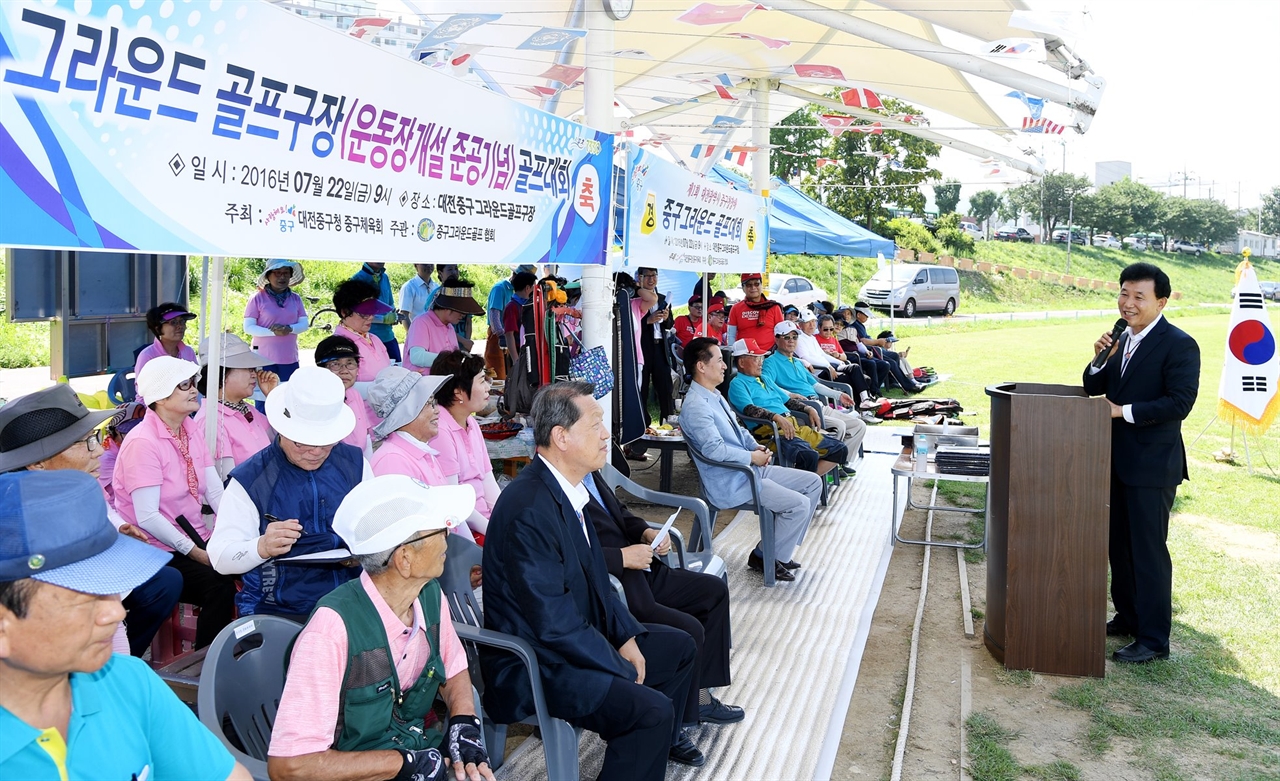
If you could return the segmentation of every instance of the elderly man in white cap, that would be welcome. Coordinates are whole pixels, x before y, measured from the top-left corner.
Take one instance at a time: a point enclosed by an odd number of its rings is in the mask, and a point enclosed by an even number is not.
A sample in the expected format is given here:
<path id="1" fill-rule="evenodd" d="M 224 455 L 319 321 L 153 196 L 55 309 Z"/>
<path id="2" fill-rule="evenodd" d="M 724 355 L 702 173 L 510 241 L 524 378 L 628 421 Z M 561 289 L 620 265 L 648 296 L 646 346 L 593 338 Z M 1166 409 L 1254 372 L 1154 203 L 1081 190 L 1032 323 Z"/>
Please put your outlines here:
<path id="1" fill-rule="evenodd" d="M 321 597 L 356 576 L 357 570 L 347 564 L 348 553 L 333 526 L 335 512 L 350 491 L 373 474 L 360 448 L 342 442 L 355 425 L 355 416 L 345 403 L 345 389 L 339 377 L 322 368 L 303 367 L 267 397 L 267 415 L 277 440 L 232 470 L 209 548 L 209 556 L 220 573 L 243 575 L 243 589 L 235 596 L 240 615 L 267 613 L 303 621 Z"/>
<path id="2" fill-rule="evenodd" d="M 403 475 L 382 475 L 354 489 L 338 510 L 333 525 L 362 565 L 363 574 L 322 598 L 295 643 L 268 751 L 268 771 L 275 781 L 294 779 L 429 781 L 493 779 L 474 708 L 466 654 L 453 629 L 448 607 L 437 580 L 444 568 L 447 530 L 473 512 L 475 493 L 467 486 L 430 487 Z M 448 711 L 448 722 L 442 722 L 431 708 L 438 692 Z"/>
<path id="3" fill-rule="evenodd" d="M 0 779 L 147 779 L 151 781 L 248 781 L 250 775 L 143 661 L 111 652 L 111 635 L 124 614 L 120 594 L 137 587 L 166 566 L 169 555 L 116 532 L 108 522 L 101 489 L 90 475 L 71 469 L 0 474 L 0 651 Z"/>

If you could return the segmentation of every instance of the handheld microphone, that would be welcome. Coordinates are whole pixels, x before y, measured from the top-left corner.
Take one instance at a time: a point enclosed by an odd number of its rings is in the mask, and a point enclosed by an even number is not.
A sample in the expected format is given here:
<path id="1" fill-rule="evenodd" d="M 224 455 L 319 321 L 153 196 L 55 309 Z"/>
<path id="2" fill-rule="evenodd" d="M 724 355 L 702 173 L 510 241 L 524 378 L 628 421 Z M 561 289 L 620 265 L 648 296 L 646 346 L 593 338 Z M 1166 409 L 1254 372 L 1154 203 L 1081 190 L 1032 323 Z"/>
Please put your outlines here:
<path id="1" fill-rule="evenodd" d="M 1110 334 L 1110 338 L 1113 346 L 1124 332 L 1128 325 L 1124 319 L 1118 319 L 1115 324 Z M 1102 368 L 1105 364 L 1111 353 L 1111 347 L 1099 352 L 1091 364 L 1093 368 Z"/>

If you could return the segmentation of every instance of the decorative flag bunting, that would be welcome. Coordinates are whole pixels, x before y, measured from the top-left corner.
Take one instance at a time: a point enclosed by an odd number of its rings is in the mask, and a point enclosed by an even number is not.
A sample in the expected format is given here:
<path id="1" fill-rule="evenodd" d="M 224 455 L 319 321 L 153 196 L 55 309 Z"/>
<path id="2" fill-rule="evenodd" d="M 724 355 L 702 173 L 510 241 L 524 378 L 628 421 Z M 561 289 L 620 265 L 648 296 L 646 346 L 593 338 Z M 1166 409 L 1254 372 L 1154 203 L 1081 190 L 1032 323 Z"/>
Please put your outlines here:
<path id="1" fill-rule="evenodd" d="M 1003 174 L 1003 170 L 998 166 L 994 166 L 985 172 L 984 177 L 987 178 L 992 178 L 997 177 Z"/>
<path id="2" fill-rule="evenodd" d="M 495 21 L 501 18 L 503 14 L 494 14 L 476 13 L 474 14 L 457 14 L 446 19 L 425 36 L 415 49 L 423 51 L 438 48 L 442 44 L 452 40 L 475 28 L 487 23 Z"/>
<path id="3" fill-rule="evenodd" d="M 1026 133 L 1062 134 L 1064 127 L 1045 119 L 1034 119 L 1030 117 L 1024 117 L 1023 119 L 1021 132 Z"/>
<path id="4" fill-rule="evenodd" d="M 725 152 L 724 159 L 727 161 L 731 161 L 736 158 L 738 166 L 745 166 L 748 154 L 759 151 L 761 147 L 755 146 L 750 146 L 734 145 L 731 149 Z"/>
<path id="5" fill-rule="evenodd" d="M 1007 59 L 1015 59 L 1034 60 L 1043 62 L 1046 58 L 1046 49 L 1043 39 L 1037 38 L 1004 38 L 984 44 L 983 53 L 989 56 Z"/>
<path id="6" fill-rule="evenodd" d="M 841 92 L 840 95 L 842 103 L 847 106 L 869 109 L 882 109 L 883 105 L 881 101 L 875 93 L 868 89 L 860 88 L 853 88 Z"/>
<path id="7" fill-rule="evenodd" d="M 875 135 L 880 135 L 884 132 L 880 122 L 876 122 L 869 125 L 857 125 L 857 118 L 843 115 L 822 114 L 819 118 L 820 124 L 835 136 L 838 137 L 846 132 L 854 132 Z"/>
<path id="8" fill-rule="evenodd" d="M 701 133 L 706 134 L 723 134 L 744 124 L 745 120 L 725 115 L 717 115 L 713 120 L 710 126 L 702 130 Z"/>
<path id="9" fill-rule="evenodd" d="M 470 70 L 474 62 L 475 55 L 487 47 L 481 44 L 456 45 L 445 61 L 446 66 L 451 68 L 454 76 L 459 78 L 466 75 Z"/>
<path id="10" fill-rule="evenodd" d="M 587 31 L 583 29 L 569 28 L 556 28 L 544 27 L 533 34 L 516 48 L 522 50 L 549 51 L 558 51 L 563 49 L 569 42 L 586 36 Z"/>
<path id="11" fill-rule="evenodd" d="M 654 96 L 651 100 L 667 105 L 680 105 L 688 101 L 684 98 L 680 98 L 667 96 Z"/>
<path id="12" fill-rule="evenodd" d="M 1006 94 L 1006 96 L 1020 100 L 1027 108 L 1032 119 L 1037 119 L 1041 118 L 1042 111 L 1046 103 L 1046 99 L 1033 97 L 1020 90 L 1015 90 Z"/>
<path id="13" fill-rule="evenodd" d="M 890 115 L 890 119 L 907 124 L 918 125 L 928 125 L 929 121 L 926 117 L 919 115 L 902 113 L 904 114 L 898 114 Z"/>
<path id="14" fill-rule="evenodd" d="M 813 64 L 796 64 L 792 66 L 796 76 L 803 78 L 838 80 L 842 81 L 846 79 L 839 67 L 834 66 Z"/>
<path id="15" fill-rule="evenodd" d="M 384 28 L 390 23 L 390 19 L 374 17 L 362 17 L 354 20 L 347 33 L 352 37 L 362 39 L 370 31 Z"/>
<path id="16" fill-rule="evenodd" d="M 664 133 L 654 133 L 650 138 L 640 141 L 638 146 L 650 146 L 657 147 L 672 140 L 672 136 Z"/>
<path id="17" fill-rule="evenodd" d="M 524 86 L 526 85 L 520 85 L 515 88 L 524 90 L 536 96 L 545 98 L 554 96 L 560 92 L 558 89 L 540 85 Z"/>
<path id="18" fill-rule="evenodd" d="M 824 157 L 816 159 L 816 166 L 819 170 L 827 165 L 837 165 L 840 161 L 837 159 Z"/>
<path id="19" fill-rule="evenodd" d="M 695 144 L 691 151 L 691 157 L 695 159 L 708 158 L 712 156 L 717 148 L 717 145 Z"/>
<path id="20" fill-rule="evenodd" d="M 655 59 L 650 54 L 643 50 L 639 49 L 623 49 L 612 52 L 613 57 L 626 59 L 649 60 Z"/>
<path id="21" fill-rule="evenodd" d="M 854 132 L 872 135 L 883 135 L 883 128 L 880 122 L 875 122 L 870 125 L 854 126 L 848 128 L 848 132 Z"/>
<path id="22" fill-rule="evenodd" d="M 1220 383 L 1218 415 L 1256 435 L 1265 434 L 1280 413 L 1280 355 L 1256 273 L 1247 257 L 1236 268 L 1236 287 Z"/>
<path id="23" fill-rule="evenodd" d="M 725 36 L 739 39 L 752 40 L 762 44 L 768 49 L 773 50 L 782 48 L 791 44 L 790 40 L 769 38 L 765 36 L 752 33 L 729 32 Z"/>
<path id="24" fill-rule="evenodd" d="M 741 21 L 754 11 L 759 10 L 768 10 L 766 6 L 755 3 L 744 3 L 729 5 L 719 5 L 704 2 L 700 3 L 676 18 L 677 21 L 701 26 L 727 24 Z"/>
<path id="25" fill-rule="evenodd" d="M 585 67 L 559 64 L 555 64 L 542 73 L 539 77 L 562 83 L 565 85 L 572 85 L 580 79 L 585 71 Z"/>
<path id="26" fill-rule="evenodd" d="M 614 137 L 626 138 L 630 138 L 634 137 L 635 130 L 622 130 L 614 133 Z"/>

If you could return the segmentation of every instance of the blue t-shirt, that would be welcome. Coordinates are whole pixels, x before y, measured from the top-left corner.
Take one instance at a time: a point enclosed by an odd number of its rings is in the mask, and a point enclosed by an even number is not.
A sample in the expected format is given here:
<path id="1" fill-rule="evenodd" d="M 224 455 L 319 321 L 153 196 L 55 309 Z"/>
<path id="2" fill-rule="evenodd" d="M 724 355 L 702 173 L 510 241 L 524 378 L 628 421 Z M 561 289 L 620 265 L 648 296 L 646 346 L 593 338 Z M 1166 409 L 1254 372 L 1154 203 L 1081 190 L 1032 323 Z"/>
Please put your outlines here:
<path id="1" fill-rule="evenodd" d="M 760 378 L 738 373 L 731 380 L 729 388 L 729 401 L 736 410 L 744 413 L 748 405 L 760 406 L 774 414 L 791 415 L 785 405 L 790 397 L 788 393 L 775 385 L 764 382 Z"/>
<path id="2" fill-rule="evenodd" d="M 780 352 L 775 352 L 764 359 L 762 373 L 767 383 L 771 383 L 787 391 L 804 396 L 810 396 L 814 394 L 814 387 L 817 383 L 816 377 L 807 370 L 802 362 L 794 356 L 789 358 Z"/>
<path id="3" fill-rule="evenodd" d="M 514 289 L 510 279 L 505 279 L 493 286 L 488 297 L 486 309 L 489 313 L 496 310 L 498 314 L 496 320 L 492 314 L 489 315 L 489 328 L 492 333 L 504 333 L 502 320 L 507 306 L 514 296 Z"/>
<path id="4" fill-rule="evenodd" d="M 218 739 L 198 721 L 192 712 L 142 660 L 116 653 L 97 673 L 71 673 L 72 709 L 67 731 L 66 770 L 68 779 L 145 779 L 153 781 L 223 781 L 231 774 L 235 761 Z M 49 753 L 36 742 L 41 733 L 0 706 L 0 778 L 59 781 L 59 770 Z"/>
<path id="5" fill-rule="evenodd" d="M 351 278 L 371 284 L 380 290 L 378 300 L 391 307 L 392 311 L 379 320 L 376 318 L 369 331 L 381 341 L 386 342 L 395 341 L 394 328 L 397 315 L 397 308 L 388 275 L 385 270 L 376 274 L 376 279 L 374 273 L 366 264 Z"/>

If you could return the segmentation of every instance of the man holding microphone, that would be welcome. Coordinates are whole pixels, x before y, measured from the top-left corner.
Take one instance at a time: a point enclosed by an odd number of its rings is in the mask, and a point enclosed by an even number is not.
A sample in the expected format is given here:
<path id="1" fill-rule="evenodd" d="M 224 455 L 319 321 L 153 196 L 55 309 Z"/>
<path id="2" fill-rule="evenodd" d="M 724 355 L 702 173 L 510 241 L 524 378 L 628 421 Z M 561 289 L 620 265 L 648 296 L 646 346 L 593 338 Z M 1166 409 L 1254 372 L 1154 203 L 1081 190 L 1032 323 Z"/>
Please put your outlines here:
<path id="1" fill-rule="evenodd" d="M 1200 370 L 1199 347 L 1193 338 L 1163 318 L 1162 312 L 1172 291 L 1168 275 L 1152 264 L 1135 262 L 1121 271 L 1118 309 L 1124 326 L 1118 337 L 1104 333 L 1094 344 L 1095 362 L 1085 369 L 1082 382 L 1089 395 L 1106 395 L 1112 420 L 1109 559 L 1112 573 L 1111 595 L 1117 614 L 1107 625 L 1107 635 L 1132 637 L 1134 641 L 1113 653 L 1116 662 L 1143 663 L 1168 657 L 1171 622 L 1171 562 L 1167 544 L 1169 518 L 1178 485 L 1189 476 L 1180 427 L 1197 399 Z M 1095 360 L 1105 352 L 1105 361 Z"/>

